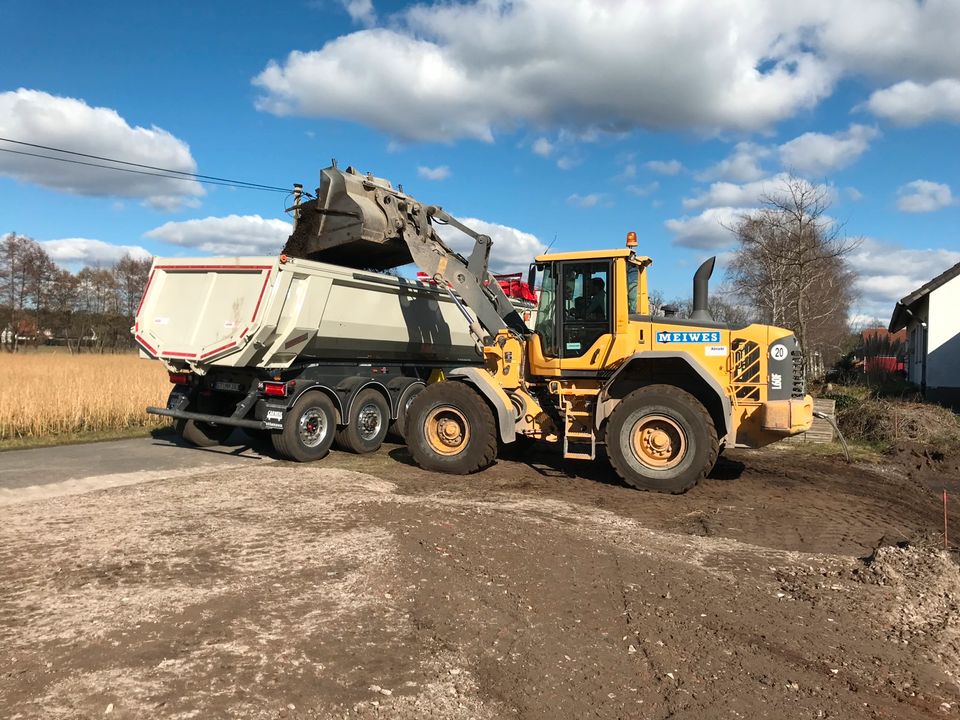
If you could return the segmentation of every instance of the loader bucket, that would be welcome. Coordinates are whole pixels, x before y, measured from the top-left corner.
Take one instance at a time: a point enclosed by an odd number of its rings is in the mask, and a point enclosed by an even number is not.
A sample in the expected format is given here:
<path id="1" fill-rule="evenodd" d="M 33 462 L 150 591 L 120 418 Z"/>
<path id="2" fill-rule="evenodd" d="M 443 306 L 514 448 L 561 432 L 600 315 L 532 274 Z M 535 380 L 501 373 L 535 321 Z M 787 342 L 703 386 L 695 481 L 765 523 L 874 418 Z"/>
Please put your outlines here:
<path id="1" fill-rule="evenodd" d="M 289 256 L 360 269 L 383 270 L 397 267 L 413 262 L 409 249 L 398 233 L 395 220 L 398 216 L 391 212 L 402 194 L 394 190 L 388 181 L 359 173 L 352 168 L 342 171 L 334 166 L 321 170 L 321 182 L 316 199 L 303 204 L 299 207 L 299 217 L 282 253 Z"/>

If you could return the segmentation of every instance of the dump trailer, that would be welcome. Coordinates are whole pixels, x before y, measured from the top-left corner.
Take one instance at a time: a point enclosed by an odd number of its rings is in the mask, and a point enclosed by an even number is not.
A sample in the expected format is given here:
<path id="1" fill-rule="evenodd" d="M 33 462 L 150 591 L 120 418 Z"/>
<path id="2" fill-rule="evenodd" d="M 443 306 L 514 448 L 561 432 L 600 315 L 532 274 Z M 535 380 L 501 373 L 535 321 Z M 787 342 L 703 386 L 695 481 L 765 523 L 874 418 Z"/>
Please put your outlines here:
<path id="1" fill-rule="evenodd" d="M 651 258 L 637 253 L 638 236 L 630 231 L 624 248 L 545 254 L 532 260 L 526 284 L 540 289 L 531 329 L 488 267 L 492 241 L 436 206 L 423 204 L 381 178 L 334 166 L 321 170 L 321 183 L 312 197 L 295 185 L 294 229 L 280 258 L 204 262 L 225 267 L 171 269 L 171 274 L 214 272 L 214 278 L 168 294 L 169 304 L 182 306 L 175 331 L 172 311 L 158 312 L 150 303 L 157 290 L 148 286 L 135 329 L 142 350 L 164 361 L 177 384 L 166 407 L 147 410 L 173 417 L 186 439 L 213 443 L 233 425 L 270 435 L 279 454 L 299 461 L 322 457 L 335 439 L 348 449 L 363 453 L 379 445 L 388 415 L 405 438 L 414 460 L 425 469 L 465 475 L 491 465 L 504 444 L 542 442 L 557 446 L 565 458 L 595 461 L 601 448 L 619 477 L 635 488 L 677 493 L 687 490 L 710 471 L 725 446 L 760 447 L 810 428 L 813 399 L 805 392 L 803 361 L 795 336 L 784 328 L 755 324 L 733 327 L 713 319 L 708 311 L 708 283 L 715 260 L 705 262 L 694 276 L 694 310 L 689 318 L 652 316 L 647 292 Z M 379 277 L 362 269 L 388 269 L 412 262 L 433 282 L 423 285 Z M 332 292 L 319 280 L 291 281 L 314 268 L 352 284 L 349 296 L 331 305 Z M 474 240 L 468 256 L 453 251 L 436 233 L 435 225 L 448 224 Z M 423 321 L 417 312 L 394 309 L 408 291 L 430 306 Z M 376 320 L 362 333 L 350 321 L 354 314 Z M 168 269 L 157 260 L 151 282 Z M 381 286 L 397 291 L 384 305 Z"/>
<path id="2" fill-rule="evenodd" d="M 281 453 L 290 460 L 311 460 L 325 454 L 335 439 L 342 448 L 363 453 L 378 449 L 391 424 L 402 436 L 406 405 L 432 375 L 481 364 L 482 355 L 455 300 L 431 284 L 284 256 L 263 257 L 157 258 L 153 264 L 133 330 L 142 352 L 165 363 L 174 386 L 166 408 L 148 408 L 149 412 L 173 417 L 179 433 L 201 447 L 222 442 L 237 426 L 256 436 L 275 431 Z M 297 414 L 295 425 L 283 424 L 291 411 Z"/>

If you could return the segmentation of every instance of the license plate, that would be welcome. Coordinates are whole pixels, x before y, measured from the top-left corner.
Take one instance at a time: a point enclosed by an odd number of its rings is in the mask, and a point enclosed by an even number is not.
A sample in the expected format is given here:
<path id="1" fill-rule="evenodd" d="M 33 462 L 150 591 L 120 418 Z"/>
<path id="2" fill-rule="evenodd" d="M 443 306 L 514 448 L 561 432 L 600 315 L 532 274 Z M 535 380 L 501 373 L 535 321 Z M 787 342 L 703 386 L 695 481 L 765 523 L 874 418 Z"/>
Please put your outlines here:
<path id="1" fill-rule="evenodd" d="M 232 392 L 239 392 L 241 389 L 241 385 L 238 383 L 222 381 L 216 381 L 214 386 L 216 390 Z"/>

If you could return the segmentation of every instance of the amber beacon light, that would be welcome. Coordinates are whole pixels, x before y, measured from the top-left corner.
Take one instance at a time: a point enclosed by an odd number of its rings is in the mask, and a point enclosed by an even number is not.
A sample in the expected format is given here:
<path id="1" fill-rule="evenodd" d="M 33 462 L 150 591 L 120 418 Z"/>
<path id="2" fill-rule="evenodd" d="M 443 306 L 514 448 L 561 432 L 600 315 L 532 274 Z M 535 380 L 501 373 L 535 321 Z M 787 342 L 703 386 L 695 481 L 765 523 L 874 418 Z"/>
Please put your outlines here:
<path id="1" fill-rule="evenodd" d="M 637 234 L 633 231 L 627 232 L 626 241 L 626 247 L 630 248 L 634 248 L 638 246 Z"/>

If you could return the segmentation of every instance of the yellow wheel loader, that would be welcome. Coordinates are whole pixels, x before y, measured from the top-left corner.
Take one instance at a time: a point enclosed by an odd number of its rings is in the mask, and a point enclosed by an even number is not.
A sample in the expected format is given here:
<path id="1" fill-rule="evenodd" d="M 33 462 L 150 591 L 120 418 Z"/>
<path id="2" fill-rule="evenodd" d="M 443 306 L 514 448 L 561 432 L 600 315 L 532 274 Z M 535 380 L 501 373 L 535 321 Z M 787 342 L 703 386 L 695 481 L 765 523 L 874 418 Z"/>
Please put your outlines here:
<path id="1" fill-rule="evenodd" d="M 433 373 L 429 383 L 405 404 L 405 439 L 416 462 L 425 469 L 456 474 L 474 473 L 494 463 L 500 446 L 518 442 L 540 441 L 557 444 L 566 459 L 594 460 L 601 446 L 619 477 L 635 488 L 675 493 L 684 492 L 709 473 L 724 447 L 760 447 L 810 428 L 812 421 L 812 398 L 805 393 L 803 362 L 795 337 L 786 329 L 756 324 L 736 328 L 713 320 L 708 310 L 707 286 L 715 259 L 704 262 L 694 277 L 694 309 L 690 318 L 652 316 L 648 296 L 649 257 L 637 254 L 636 233 L 628 233 L 625 248 L 546 254 L 533 259 L 528 284 L 541 286 L 534 327 L 528 328 L 487 268 L 492 242 L 436 206 L 424 205 L 382 179 L 333 166 L 323 170 L 315 198 L 304 201 L 298 186 L 294 208 L 295 227 L 284 251 L 287 256 L 357 268 L 386 269 L 413 262 L 446 291 L 467 322 L 484 361 Z M 453 251 L 435 231 L 436 224 L 451 225 L 475 241 L 468 257 Z"/>

